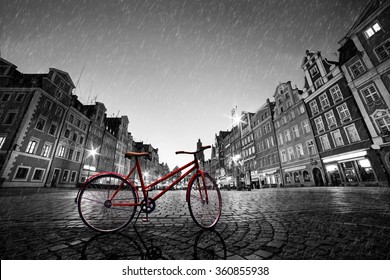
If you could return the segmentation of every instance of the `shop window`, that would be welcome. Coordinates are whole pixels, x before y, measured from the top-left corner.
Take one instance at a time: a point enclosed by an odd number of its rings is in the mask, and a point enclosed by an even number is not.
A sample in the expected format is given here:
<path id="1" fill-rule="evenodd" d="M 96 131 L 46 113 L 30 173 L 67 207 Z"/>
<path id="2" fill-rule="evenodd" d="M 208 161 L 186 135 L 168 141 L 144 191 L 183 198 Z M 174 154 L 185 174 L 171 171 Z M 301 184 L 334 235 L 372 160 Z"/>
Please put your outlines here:
<path id="1" fill-rule="evenodd" d="M 285 175 L 285 182 L 287 183 L 291 183 L 290 178 L 290 176 L 287 172 Z"/>
<path id="2" fill-rule="evenodd" d="M 377 181 L 376 180 L 374 172 L 374 171 L 369 160 L 367 159 L 363 159 L 358 161 L 359 171 L 361 177 L 363 182 Z"/>
<path id="3" fill-rule="evenodd" d="M 299 183 L 300 181 L 298 172 L 294 172 L 294 181 L 295 183 Z"/>
<path id="4" fill-rule="evenodd" d="M 345 162 L 341 164 L 343 168 L 345 175 L 347 183 L 348 182 L 357 182 L 358 180 L 357 174 L 352 161 L 348 162 Z"/>
<path id="5" fill-rule="evenodd" d="M 309 172 L 305 170 L 304 172 L 303 170 L 303 178 L 305 182 L 310 182 L 310 176 Z"/>

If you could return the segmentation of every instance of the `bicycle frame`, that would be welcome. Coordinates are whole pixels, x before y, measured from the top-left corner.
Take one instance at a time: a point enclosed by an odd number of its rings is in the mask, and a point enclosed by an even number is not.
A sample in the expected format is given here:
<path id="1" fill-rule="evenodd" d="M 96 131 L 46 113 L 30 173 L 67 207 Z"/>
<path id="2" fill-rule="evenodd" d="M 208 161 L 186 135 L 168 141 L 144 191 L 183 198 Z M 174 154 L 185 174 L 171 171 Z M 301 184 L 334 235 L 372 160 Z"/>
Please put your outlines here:
<path id="1" fill-rule="evenodd" d="M 112 206 L 140 206 L 141 204 L 138 193 L 138 190 L 134 183 L 130 180 L 130 176 L 136 171 L 137 171 L 141 185 L 141 188 L 144 198 L 148 198 L 148 191 L 158 184 L 168 179 L 191 166 L 192 167 L 168 186 L 161 190 L 157 195 L 152 198 L 155 201 L 176 185 L 183 179 L 188 176 L 191 172 L 196 171 L 192 177 L 189 182 L 193 182 L 199 173 L 204 184 L 204 171 L 199 168 L 199 163 L 196 156 L 194 160 L 181 167 L 178 169 L 171 172 L 150 184 L 146 186 L 143 178 L 141 166 L 136 156 L 136 165 L 132 168 L 128 174 L 124 179 L 135 189 L 138 200 L 136 204 L 132 203 L 113 203 Z M 123 187 L 123 182 L 118 189 L 114 192 L 110 198 L 113 201 L 116 195 Z M 187 189 L 186 199 L 188 202 L 189 196 L 189 189 Z M 206 190 L 206 201 L 208 201 L 208 196 Z M 199 193 L 202 199 L 202 192 Z"/>

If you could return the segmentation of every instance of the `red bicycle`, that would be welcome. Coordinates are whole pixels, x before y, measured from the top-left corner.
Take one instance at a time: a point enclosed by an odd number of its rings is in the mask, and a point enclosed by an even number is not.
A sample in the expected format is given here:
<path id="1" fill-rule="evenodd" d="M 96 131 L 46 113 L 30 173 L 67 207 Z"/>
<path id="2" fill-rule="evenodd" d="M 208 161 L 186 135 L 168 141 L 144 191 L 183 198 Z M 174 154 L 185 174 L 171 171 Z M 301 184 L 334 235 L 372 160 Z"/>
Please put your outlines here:
<path id="1" fill-rule="evenodd" d="M 140 163 L 138 159 L 150 155 L 146 152 L 129 152 L 125 154 L 125 158 L 135 158 L 135 165 L 130 171 L 127 176 L 112 172 L 106 172 L 100 173 L 89 178 L 80 188 L 76 198 L 79 213 L 83 222 L 92 229 L 101 232 L 115 232 L 120 230 L 127 226 L 134 217 L 138 206 L 140 207 L 140 211 L 137 217 L 138 218 L 141 212 L 148 214 L 152 213 L 156 206 L 156 200 L 176 185 L 183 179 L 193 173 L 192 177 L 189 181 L 186 193 L 186 199 L 191 217 L 197 225 L 203 228 L 208 229 L 215 227 L 221 215 L 222 207 L 222 201 L 220 191 L 214 179 L 205 171 L 201 169 L 197 155 L 204 150 L 212 146 L 204 146 L 194 152 L 177 151 L 176 154 L 190 154 L 194 156 L 194 160 L 164 176 L 148 185 L 145 185 Z M 191 168 L 182 175 L 160 191 L 156 196 L 150 198 L 148 192 L 155 186 L 187 168 Z M 134 183 L 130 178 L 132 174 L 137 171 L 143 196 L 143 200 L 140 200 L 138 190 Z"/>

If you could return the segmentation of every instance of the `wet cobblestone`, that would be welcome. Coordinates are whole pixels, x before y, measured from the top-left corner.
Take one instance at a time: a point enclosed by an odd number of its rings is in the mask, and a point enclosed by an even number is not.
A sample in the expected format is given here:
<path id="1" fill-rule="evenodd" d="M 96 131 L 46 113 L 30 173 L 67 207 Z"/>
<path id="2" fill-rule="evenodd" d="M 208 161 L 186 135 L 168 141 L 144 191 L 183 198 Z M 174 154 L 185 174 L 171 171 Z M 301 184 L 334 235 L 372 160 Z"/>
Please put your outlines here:
<path id="1" fill-rule="evenodd" d="M 171 191 L 157 201 L 156 210 L 150 216 L 152 222 L 144 223 L 139 219 L 134 229 L 133 223 L 118 234 L 102 235 L 92 231 L 83 224 L 79 217 L 74 200 L 77 190 L 51 189 L 0 189 L 0 255 L 1 259 L 206 259 L 260 260 L 265 259 L 390 259 L 390 188 L 327 188 L 265 189 L 248 192 L 222 191 L 223 203 L 223 214 L 215 231 L 202 231 L 193 222 L 187 208 L 184 191 Z"/>

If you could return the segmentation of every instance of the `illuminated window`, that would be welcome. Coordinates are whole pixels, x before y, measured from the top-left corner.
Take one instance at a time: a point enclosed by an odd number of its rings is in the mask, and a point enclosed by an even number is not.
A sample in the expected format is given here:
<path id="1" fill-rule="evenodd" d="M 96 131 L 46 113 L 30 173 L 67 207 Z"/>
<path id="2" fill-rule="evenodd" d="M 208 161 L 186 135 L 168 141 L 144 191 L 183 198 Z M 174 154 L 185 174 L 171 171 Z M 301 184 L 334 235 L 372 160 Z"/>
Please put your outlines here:
<path id="1" fill-rule="evenodd" d="M 26 151 L 26 153 L 33 154 L 35 153 L 35 150 L 37 146 L 38 142 L 35 140 L 30 140 L 30 142 L 28 144 Z"/>
<path id="2" fill-rule="evenodd" d="M 5 142 L 6 138 L 5 136 L 4 136 L 0 136 L 0 150 Z"/>
<path id="3" fill-rule="evenodd" d="M 364 33 L 367 39 L 371 37 L 376 33 L 380 31 L 382 29 L 378 22 L 376 22 L 365 30 Z"/>

